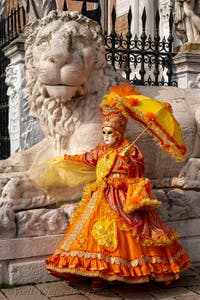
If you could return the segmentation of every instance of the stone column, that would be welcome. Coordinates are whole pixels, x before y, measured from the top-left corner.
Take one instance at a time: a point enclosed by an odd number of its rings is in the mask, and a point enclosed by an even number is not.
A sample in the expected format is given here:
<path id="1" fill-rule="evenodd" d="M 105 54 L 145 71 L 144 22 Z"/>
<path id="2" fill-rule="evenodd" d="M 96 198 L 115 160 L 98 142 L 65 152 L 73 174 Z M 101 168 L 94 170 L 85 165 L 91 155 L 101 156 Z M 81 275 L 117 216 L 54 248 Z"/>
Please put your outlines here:
<path id="1" fill-rule="evenodd" d="M 167 39 L 169 35 L 169 21 L 170 13 L 173 8 L 174 4 L 174 0 L 160 0 L 159 3 L 160 21 L 160 34 L 161 38 L 165 37 Z M 173 25 L 172 32 L 174 40 L 173 43 L 174 47 L 180 45 L 180 40 L 178 39 L 174 30 L 174 26 Z"/>
<path id="2" fill-rule="evenodd" d="M 25 59 L 24 40 L 23 35 L 15 40 L 3 49 L 6 57 L 10 59 L 10 63 L 6 70 L 6 83 L 8 87 L 7 94 L 9 98 L 9 129 L 11 150 L 11 154 L 20 150 L 27 149 L 38 142 L 43 138 L 43 135 L 36 120 L 32 118 L 29 114 L 29 110 L 26 91 L 25 88 L 26 84 L 25 73 Z"/>
<path id="3" fill-rule="evenodd" d="M 174 58 L 174 78 L 177 82 L 179 88 L 200 88 L 200 44 L 189 44 L 189 43 L 181 46 L 178 53 Z"/>
<path id="4" fill-rule="evenodd" d="M 139 15 L 139 0 L 136 0 L 132 1 L 131 7 L 132 13 L 132 18 L 131 31 L 133 35 L 134 38 L 135 34 L 137 34 L 138 36 L 139 32 L 139 25 L 141 21 L 141 17 Z"/>
<path id="5" fill-rule="evenodd" d="M 160 0 L 159 6 L 160 16 L 160 34 L 161 38 L 165 37 L 167 38 L 169 34 L 169 20 L 171 5 L 171 1 L 167 0 Z"/>

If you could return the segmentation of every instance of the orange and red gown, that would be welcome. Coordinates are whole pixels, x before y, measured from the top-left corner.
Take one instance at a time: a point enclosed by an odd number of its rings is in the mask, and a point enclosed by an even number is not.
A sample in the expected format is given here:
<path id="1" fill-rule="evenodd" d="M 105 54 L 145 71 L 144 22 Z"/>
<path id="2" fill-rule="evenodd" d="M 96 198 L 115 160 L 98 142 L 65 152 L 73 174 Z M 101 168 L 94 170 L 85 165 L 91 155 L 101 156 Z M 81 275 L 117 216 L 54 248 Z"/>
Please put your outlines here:
<path id="1" fill-rule="evenodd" d="M 159 201 L 153 197 L 150 184 L 147 179 L 143 177 L 144 169 L 143 155 L 137 146 L 133 146 L 129 156 L 122 156 L 123 149 L 130 144 L 125 138 L 116 147 L 110 147 L 104 144 L 100 144 L 93 150 L 81 155 L 66 155 L 65 159 L 77 161 L 87 166 L 96 166 L 96 181 L 87 185 L 77 209 L 71 218 L 65 237 L 53 255 L 46 260 L 47 268 L 52 274 L 62 277 L 67 273 L 91 277 L 99 277 L 109 281 L 117 280 L 128 283 L 135 283 L 146 282 L 150 280 L 165 281 L 177 279 L 181 271 L 190 265 L 189 257 L 177 240 L 177 233 L 168 227 L 159 217 L 155 208 L 159 205 Z"/>

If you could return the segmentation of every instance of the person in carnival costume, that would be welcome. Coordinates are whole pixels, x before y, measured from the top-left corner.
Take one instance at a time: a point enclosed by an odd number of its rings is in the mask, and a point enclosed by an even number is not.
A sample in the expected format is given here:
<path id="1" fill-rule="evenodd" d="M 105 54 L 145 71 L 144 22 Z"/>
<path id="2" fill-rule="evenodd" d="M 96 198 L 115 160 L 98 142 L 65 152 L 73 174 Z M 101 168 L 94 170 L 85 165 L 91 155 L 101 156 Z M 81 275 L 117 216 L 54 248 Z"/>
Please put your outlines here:
<path id="1" fill-rule="evenodd" d="M 113 87 L 103 100 L 100 106 L 101 115 L 103 120 L 102 125 L 102 130 L 104 142 L 98 145 L 95 149 L 80 155 L 65 155 L 63 159 L 81 165 L 96 167 L 96 181 L 86 185 L 81 202 L 72 216 L 65 236 L 55 253 L 46 260 L 47 270 L 53 275 L 75 283 L 79 282 L 83 276 L 92 278 L 92 289 L 104 288 L 108 282 L 118 281 L 130 284 L 147 282 L 151 280 L 168 283 L 179 278 L 179 273 L 190 265 L 189 257 L 177 240 L 178 236 L 175 230 L 168 227 L 159 217 L 155 209 L 161 204 L 152 194 L 151 185 L 148 179 L 144 177 L 144 157 L 137 145 L 131 143 L 123 137 L 127 123 L 127 114 L 121 105 L 114 100 L 113 91 L 122 97 L 120 90 L 124 89 L 126 94 L 138 94 L 133 88 L 123 84 L 119 87 Z M 135 98 L 128 102 L 133 105 Z"/>

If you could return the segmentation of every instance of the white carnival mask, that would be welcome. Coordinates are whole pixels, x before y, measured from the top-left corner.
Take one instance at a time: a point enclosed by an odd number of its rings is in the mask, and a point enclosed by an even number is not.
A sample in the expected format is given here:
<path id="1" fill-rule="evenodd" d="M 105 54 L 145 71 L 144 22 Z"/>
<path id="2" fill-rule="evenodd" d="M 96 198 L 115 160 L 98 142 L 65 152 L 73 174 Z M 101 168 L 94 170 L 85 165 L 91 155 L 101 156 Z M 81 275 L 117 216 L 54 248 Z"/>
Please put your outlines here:
<path id="1" fill-rule="evenodd" d="M 103 127 L 102 134 L 103 132 L 103 137 L 105 144 L 112 146 L 113 145 L 118 141 L 118 135 L 116 131 L 117 130 L 112 129 L 114 128 L 108 127 Z"/>

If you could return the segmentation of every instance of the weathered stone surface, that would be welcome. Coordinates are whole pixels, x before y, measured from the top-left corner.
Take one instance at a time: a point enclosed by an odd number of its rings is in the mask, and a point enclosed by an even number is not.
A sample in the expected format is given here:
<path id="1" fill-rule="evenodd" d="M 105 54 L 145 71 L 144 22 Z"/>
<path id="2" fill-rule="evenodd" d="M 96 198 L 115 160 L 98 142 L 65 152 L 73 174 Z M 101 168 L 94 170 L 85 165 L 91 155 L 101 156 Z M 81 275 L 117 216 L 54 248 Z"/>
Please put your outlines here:
<path id="1" fill-rule="evenodd" d="M 181 237 L 191 237 L 200 236 L 200 229 L 199 231 L 200 225 L 200 220 L 199 218 L 197 219 L 180 220 L 176 221 L 168 222 L 169 226 L 176 229 L 181 235 Z"/>
<path id="2" fill-rule="evenodd" d="M 52 254 L 63 238 L 65 236 L 62 234 L 60 235 L 55 235 L 39 237 L 35 237 L 11 239 L 4 239 L 0 240 L 0 261 L 26 258 L 42 256 L 46 256 Z"/>
<path id="3" fill-rule="evenodd" d="M 71 295 L 78 294 L 78 290 L 77 292 L 76 289 L 71 286 L 66 282 L 62 281 L 58 281 L 60 282 L 52 282 L 51 284 L 47 283 L 37 284 L 36 286 L 42 293 L 44 295 L 50 298 L 50 297 L 54 297 Z"/>
<path id="4" fill-rule="evenodd" d="M 29 148 L 40 141 L 44 136 L 40 129 L 37 121 L 29 114 L 29 110 L 27 98 L 27 94 L 25 89 L 26 83 L 25 77 L 24 48 L 24 41 L 21 42 L 19 38 L 6 49 L 5 54 L 11 61 L 9 65 L 6 70 L 6 83 L 8 87 L 7 92 L 9 99 L 9 126 L 10 146 L 10 150 L 11 154 L 12 154 L 20 150 L 28 149 Z"/>
<path id="5" fill-rule="evenodd" d="M 16 236 L 16 227 L 15 218 L 15 214 L 13 210 L 9 208 L 1 208 L 0 211 L 0 239 L 3 238 L 12 238 Z"/>
<path id="6" fill-rule="evenodd" d="M 0 198 L 2 193 L 3 188 L 9 180 L 9 178 L 0 178 Z"/>
<path id="7" fill-rule="evenodd" d="M 18 236 L 21 237 L 35 236 L 39 236 L 64 233 L 66 230 L 68 223 L 68 221 L 65 213 L 63 209 L 36 209 L 32 210 L 22 211 L 18 213 L 16 213 L 16 219 L 18 230 Z"/>
<path id="8" fill-rule="evenodd" d="M 190 158 L 181 170 L 178 178 L 173 178 L 172 182 L 173 186 L 181 187 L 185 189 L 194 189 L 199 190 L 200 188 L 200 159 L 196 158 Z"/>
<path id="9" fill-rule="evenodd" d="M 117 286 L 112 290 L 118 295 L 124 299 L 130 299 L 147 300 L 152 300 L 155 298 L 152 295 L 145 291 L 145 289 L 141 286 L 137 286 L 137 289 L 133 291 L 133 286 L 131 285 L 123 286 L 123 285 L 121 286 Z M 92 298 L 93 297 L 89 298 L 92 299 Z"/>
<path id="10" fill-rule="evenodd" d="M 200 246 L 199 239 L 200 241 L 200 236 L 195 236 L 197 237 L 180 238 L 180 241 L 184 248 L 189 254 L 192 262 L 200 263 L 200 257 L 199 255 L 200 251 Z"/>
<path id="11" fill-rule="evenodd" d="M 169 219 L 168 212 L 169 207 L 168 200 L 167 196 L 164 190 L 160 189 L 158 190 L 154 189 L 153 192 L 154 196 L 160 201 L 161 201 L 161 204 L 159 208 L 158 209 L 159 217 L 160 215 L 161 219 L 167 221 Z"/>
<path id="12" fill-rule="evenodd" d="M 65 212 L 68 217 L 68 218 L 72 218 L 71 217 L 77 208 L 78 206 L 78 204 L 67 204 L 63 206 Z"/>
<path id="13" fill-rule="evenodd" d="M 35 208 L 42 207 L 52 204 L 56 202 L 56 200 L 51 197 L 50 196 L 45 194 L 42 190 L 34 186 L 28 179 L 25 175 L 19 175 L 21 176 L 16 176 L 11 178 L 3 188 L 2 195 L 0 199 L 0 207 L 12 208 L 14 210 L 18 210 Z"/>
<path id="14" fill-rule="evenodd" d="M 192 300 L 193 298 L 191 297 L 195 296 L 195 293 L 192 292 L 187 289 L 180 287 L 174 288 L 172 288 L 160 290 L 153 290 L 152 293 L 153 296 L 157 298 L 155 299 L 177 299 L 175 298 L 171 298 L 169 297 L 184 296 L 190 296 Z"/>
<path id="15" fill-rule="evenodd" d="M 24 261 L 18 262 L 20 261 L 11 262 L 8 269 L 9 275 L 9 281 L 8 283 L 12 285 L 20 284 L 24 284 L 37 282 L 41 282 L 56 281 L 56 278 L 51 275 L 47 272 L 45 263 L 45 259 L 37 258 L 39 259 L 31 259 L 28 261 Z"/>
<path id="16" fill-rule="evenodd" d="M 20 287 L 15 287 L 12 289 L 2 289 L 3 293 L 6 295 L 7 299 L 12 300 L 28 300 L 26 299 L 33 300 L 47 300 L 47 298 L 40 293 L 40 291 L 33 286 L 24 286 Z"/>
<path id="17" fill-rule="evenodd" d="M 176 0 L 174 4 L 175 4 L 174 9 L 174 19 L 175 31 L 178 38 L 182 41 L 183 45 L 182 47 L 186 46 L 186 49 L 191 47 L 190 44 L 195 45 L 195 50 L 196 48 L 200 50 L 200 22 L 198 6 L 194 5 L 197 2 L 189 1 L 183 1 L 180 6 L 180 2 L 178 0 Z"/>
<path id="18" fill-rule="evenodd" d="M 173 189 L 168 192 L 167 195 L 169 199 L 169 203 L 170 207 L 169 212 L 169 220 L 176 220 L 192 218 L 196 218 L 200 217 L 200 207 L 199 205 L 200 193 L 199 191 L 178 189 L 177 187 L 177 189 Z"/>

